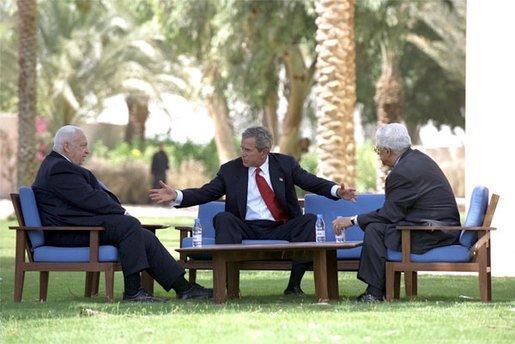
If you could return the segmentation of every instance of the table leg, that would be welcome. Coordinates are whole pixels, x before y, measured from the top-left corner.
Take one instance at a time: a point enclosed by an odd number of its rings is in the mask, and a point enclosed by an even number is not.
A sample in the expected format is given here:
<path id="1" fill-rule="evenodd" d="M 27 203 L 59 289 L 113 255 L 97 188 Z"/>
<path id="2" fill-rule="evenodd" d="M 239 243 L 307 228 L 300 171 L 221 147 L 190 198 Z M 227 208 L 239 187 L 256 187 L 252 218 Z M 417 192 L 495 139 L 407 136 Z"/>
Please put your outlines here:
<path id="1" fill-rule="evenodd" d="M 325 250 L 315 250 L 313 256 L 314 256 L 313 265 L 314 276 L 315 284 L 315 294 L 318 302 L 327 302 L 329 299 L 328 283 L 327 276 L 328 278 L 327 267 L 327 256 Z"/>
<path id="2" fill-rule="evenodd" d="M 226 293 L 227 271 L 226 260 L 223 254 L 215 253 L 213 255 L 213 286 L 214 302 L 218 304 L 223 304 L 226 300 Z"/>
<path id="3" fill-rule="evenodd" d="M 154 281 L 152 277 L 146 271 L 142 271 L 141 274 L 141 285 L 150 295 L 154 295 Z"/>
<path id="4" fill-rule="evenodd" d="M 236 299 L 240 298 L 240 291 L 239 287 L 240 277 L 240 271 L 237 262 L 227 262 L 227 289 L 228 299 Z"/>
<path id="5" fill-rule="evenodd" d="M 327 272 L 328 288 L 329 300 L 339 300 L 338 276 L 337 261 L 336 250 L 326 250 L 327 268 Z"/>

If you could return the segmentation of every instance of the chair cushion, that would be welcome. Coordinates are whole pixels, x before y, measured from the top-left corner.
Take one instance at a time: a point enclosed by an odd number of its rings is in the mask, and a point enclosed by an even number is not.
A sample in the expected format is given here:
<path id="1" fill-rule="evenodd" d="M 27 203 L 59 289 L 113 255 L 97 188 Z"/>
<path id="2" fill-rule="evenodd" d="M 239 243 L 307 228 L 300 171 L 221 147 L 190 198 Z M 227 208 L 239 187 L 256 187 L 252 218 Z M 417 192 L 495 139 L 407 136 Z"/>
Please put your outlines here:
<path id="1" fill-rule="evenodd" d="M 449 245 L 451 246 L 446 246 L 435 248 L 423 254 L 411 254 L 411 261 L 420 263 L 425 262 L 470 262 L 469 248 L 461 245 Z M 387 252 L 387 261 L 395 261 L 399 262 L 402 261 L 402 252 L 388 249 Z"/>
<path id="2" fill-rule="evenodd" d="M 215 238 L 215 232 L 213 224 L 213 219 L 215 215 L 221 212 L 225 211 L 225 202 L 217 201 L 206 203 L 199 206 L 198 214 L 198 218 L 202 226 L 202 238 Z"/>
<path id="3" fill-rule="evenodd" d="M 41 246 L 34 250 L 34 262 L 61 262 L 65 263 L 78 262 L 89 262 L 89 254 L 90 252 L 89 247 L 65 247 Z M 118 262 L 118 251 L 116 247 L 109 245 L 103 245 L 99 247 L 99 262 Z"/>
<path id="4" fill-rule="evenodd" d="M 307 194 L 305 197 L 305 213 L 318 214 L 322 214 L 326 225 L 326 241 L 335 241 L 334 231 L 332 229 L 332 221 L 339 216 L 353 216 L 359 214 L 367 213 L 382 207 L 384 202 L 384 194 L 362 194 L 358 195 L 356 202 L 351 202 L 344 200 L 339 200 L 335 201 L 322 196 L 311 194 Z M 364 234 L 362 230 L 357 226 L 349 227 L 345 232 L 346 240 L 352 241 L 363 240 Z"/>
<path id="5" fill-rule="evenodd" d="M 26 226 L 31 227 L 40 227 L 42 226 L 36 202 L 34 194 L 32 188 L 26 186 L 22 186 L 19 191 L 20 203 L 24 221 Z M 29 240 L 33 249 L 44 245 L 45 241 L 43 231 L 33 230 L 35 231 L 28 231 Z"/>
<path id="6" fill-rule="evenodd" d="M 337 259 L 340 260 L 359 260 L 361 256 L 362 247 L 360 246 L 361 247 L 357 247 L 349 249 L 343 249 L 337 250 Z"/>
<path id="7" fill-rule="evenodd" d="M 482 186 L 478 186 L 474 188 L 471 198 L 469 210 L 463 227 L 473 227 L 482 226 L 488 203 L 489 193 L 488 188 Z M 461 232 L 459 240 L 460 244 L 468 248 L 475 244 L 477 240 L 477 232 L 473 231 L 465 231 L 467 230 Z"/>

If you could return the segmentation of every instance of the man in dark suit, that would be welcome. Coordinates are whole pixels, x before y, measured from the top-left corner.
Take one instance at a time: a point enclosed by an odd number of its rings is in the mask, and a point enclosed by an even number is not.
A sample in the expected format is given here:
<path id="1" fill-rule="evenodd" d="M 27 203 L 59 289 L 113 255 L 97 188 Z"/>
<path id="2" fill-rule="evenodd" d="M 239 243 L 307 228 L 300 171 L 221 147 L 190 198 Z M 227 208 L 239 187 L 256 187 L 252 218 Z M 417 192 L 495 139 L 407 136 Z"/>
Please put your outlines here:
<path id="1" fill-rule="evenodd" d="M 170 202 L 177 207 L 187 207 L 214 201 L 225 195 L 225 211 L 216 215 L 213 221 L 215 229 L 215 239 L 217 244 L 231 244 L 240 243 L 244 240 L 260 239 L 287 240 L 293 242 L 305 242 L 314 241 L 314 225 L 317 217 L 311 213 L 303 215 L 297 199 L 295 184 L 307 191 L 322 195 L 335 200 L 341 198 L 354 200 L 354 189 L 347 189 L 332 182 L 318 177 L 304 170 L 292 156 L 269 152 L 272 146 L 272 135 L 263 127 L 254 127 L 246 129 L 242 135 L 241 157 L 223 164 L 214 179 L 200 188 L 175 190 L 163 183 L 161 189 L 151 189 L 150 194 L 151 199 L 159 203 Z M 303 275 L 309 264 L 305 262 L 294 262 L 288 285 L 284 294 L 303 294 L 300 285 Z"/>
<path id="2" fill-rule="evenodd" d="M 368 284 L 366 292 L 357 298 L 359 302 L 383 301 L 385 284 L 385 264 L 387 249 L 401 251 L 400 231 L 395 228 L 399 225 L 436 225 L 455 226 L 460 224 L 458 208 L 449 182 L 439 167 L 431 158 L 419 151 L 411 149 L 411 140 L 405 127 L 397 122 L 379 128 L 376 135 L 376 145 L 375 149 L 383 164 L 392 168 L 385 181 L 385 202 L 382 208 L 367 214 L 362 214 L 352 217 L 340 217 L 333 222 L 334 231 L 339 234 L 344 228 L 358 224 L 365 233 L 358 274 L 358 278 Z M 411 249 L 414 254 L 422 254 L 433 248 L 455 244 L 458 239 L 458 232 L 426 231 L 412 231 Z"/>
<path id="3" fill-rule="evenodd" d="M 138 220 L 127 213 L 118 200 L 91 172 L 81 166 L 89 153 L 87 140 L 82 130 L 74 126 L 64 126 L 58 130 L 55 136 L 53 151 L 43 160 L 32 187 L 34 191 L 43 225 L 55 225 L 100 226 L 107 229 L 100 234 L 100 244 L 117 246 L 119 259 L 124 275 L 125 289 L 123 300 L 128 301 L 154 302 L 162 300 L 146 293 L 141 287 L 139 272 L 145 270 L 167 291 L 173 288 L 180 299 L 205 298 L 212 296 L 212 290 L 204 288 L 196 284 L 189 284 L 184 278 L 184 271 L 152 232 L 142 228 Z M 89 233 L 76 233 L 49 231 L 44 233 L 47 245 L 75 247 L 89 245 Z"/>

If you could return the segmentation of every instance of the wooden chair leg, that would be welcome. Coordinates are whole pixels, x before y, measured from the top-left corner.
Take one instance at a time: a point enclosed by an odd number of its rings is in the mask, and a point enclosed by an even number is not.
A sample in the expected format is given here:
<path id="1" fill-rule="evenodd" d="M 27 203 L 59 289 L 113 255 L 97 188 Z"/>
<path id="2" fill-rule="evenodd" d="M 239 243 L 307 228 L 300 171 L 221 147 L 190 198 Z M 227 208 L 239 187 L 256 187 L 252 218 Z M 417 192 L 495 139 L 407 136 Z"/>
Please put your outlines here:
<path id="1" fill-rule="evenodd" d="M 196 283 L 197 271 L 196 269 L 191 269 L 190 267 L 189 272 L 189 282 L 192 283 Z"/>
<path id="2" fill-rule="evenodd" d="M 40 302 L 45 302 L 47 298 L 48 285 L 49 277 L 49 271 L 41 271 L 40 274 L 39 298 Z"/>
<path id="3" fill-rule="evenodd" d="M 22 298 L 23 289 L 24 283 L 25 272 L 22 268 L 16 267 L 15 270 L 15 276 L 14 297 L 14 302 L 21 302 Z"/>
<path id="4" fill-rule="evenodd" d="M 108 302 L 112 302 L 113 300 L 114 286 L 114 267 L 111 265 L 105 269 L 105 280 L 106 284 L 105 297 L 105 301 Z"/>
<path id="5" fill-rule="evenodd" d="M 417 283 L 417 281 L 416 272 L 409 271 L 405 271 L 404 274 L 405 286 L 407 298 L 408 297 L 410 298 L 416 295 L 416 287 L 413 286 Z"/>
<path id="6" fill-rule="evenodd" d="M 386 300 L 390 302 L 392 301 L 394 297 L 395 285 L 395 277 L 396 275 L 393 268 L 393 264 L 388 262 L 386 262 L 386 276 L 385 274 L 386 282 Z"/>
<path id="7" fill-rule="evenodd" d="M 94 272 L 90 272 L 88 270 L 85 274 L 85 291 L 84 296 L 89 298 L 92 294 L 94 279 L 94 275 L 93 277 Z"/>
<path id="8" fill-rule="evenodd" d="M 488 268 L 488 260 L 489 260 L 487 248 L 484 246 L 479 249 L 477 260 L 479 264 L 479 281 L 480 297 L 483 302 L 491 302 L 491 274 Z"/>
<path id="9" fill-rule="evenodd" d="M 394 299 L 400 299 L 400 286 L 401 272 L 399 271 L 395 271 L 394 276 Z"/>
<path id="10" fill-rule="evenodd" d="M 93 296 L 97 296 L 98 294 L 99 288 L 100 272 L 98 271 L 93 273 L 93 281 L 92 285 L 91 294 Z"/>
<path id="11" fill-rule="evenodd" d="M 412 274 L 412 296 L 417 296 L 418 294 L 418 273 L 417 271 L 413 271 Z"/>

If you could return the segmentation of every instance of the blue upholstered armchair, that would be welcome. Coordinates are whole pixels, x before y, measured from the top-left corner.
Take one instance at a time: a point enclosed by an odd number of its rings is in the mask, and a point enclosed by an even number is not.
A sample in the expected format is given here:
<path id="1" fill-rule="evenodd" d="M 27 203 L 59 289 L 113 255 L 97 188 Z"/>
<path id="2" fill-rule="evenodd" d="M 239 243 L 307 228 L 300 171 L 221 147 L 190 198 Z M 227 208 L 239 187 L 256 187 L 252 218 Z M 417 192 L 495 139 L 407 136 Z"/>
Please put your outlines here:
<path id="1" fill-rule="evenodd" d="M 404 272 L 407 296 L 413 296 L 417 294 L 417 271 L 454 271 L 477 272 L 479 277 L 480 299 L 485 302 L 491 301 L 491 275 L 490 252 L 490 231 L 496 229 L 490 227 L 499 196 L 493 193 L 489 203 L 489 190 L 483 186 L 478 186 L 473 191 L 467 216 L 463 227 L 410 226 L 400 226 L 396 228 L 402 231 L 402 252 L 388 250 L 386 268 L 386 297 L 388 301 L 399 297 L 400 289 L 400 273 Z M 411 254 L 410 249 L 410 232 L 421 230 L 432 230 L 461 231 L 458 244 L 435 248 L 423 254 Z"/>
<path id="2" fill-rule="evenodd" d="M 104 231 L 104 227 L 82 227 L 72 226 L 68 227 L 42 226 L 33 190 L 29 187 L 21 187 L 19 194 L 11 194 L 11 198 L 19 225 L 10 228 L 16 231 L 15 273 L 14 302 L 20 302 L 22 298 L 25 271 L 40 271 L 40 286 L 39 299 L 44 302 L 47 297 L 49 271 L 86 271 L 85 296 L 90 297 L 98 293 L 99 274 L 102 270 L 105 274 L 106 290 L 105 300 L 110 302 L 113 298 L 114 280 L 114 272 L 122 269 L 118 261 L 118 252 L 116 247 L 108 245 L 99 245 L 99 233 Z M 86 247 L 57 247 L 45 245 L 44 231 L 88 231 L 90 235 L 90 244 Z M 153 292 L 153 281 L 148 274 L 144 274 L 142 284 L 148 291 Z M 142 225 L 148 229 L 152 230 L 165 227 L 160 225 Z"/>

